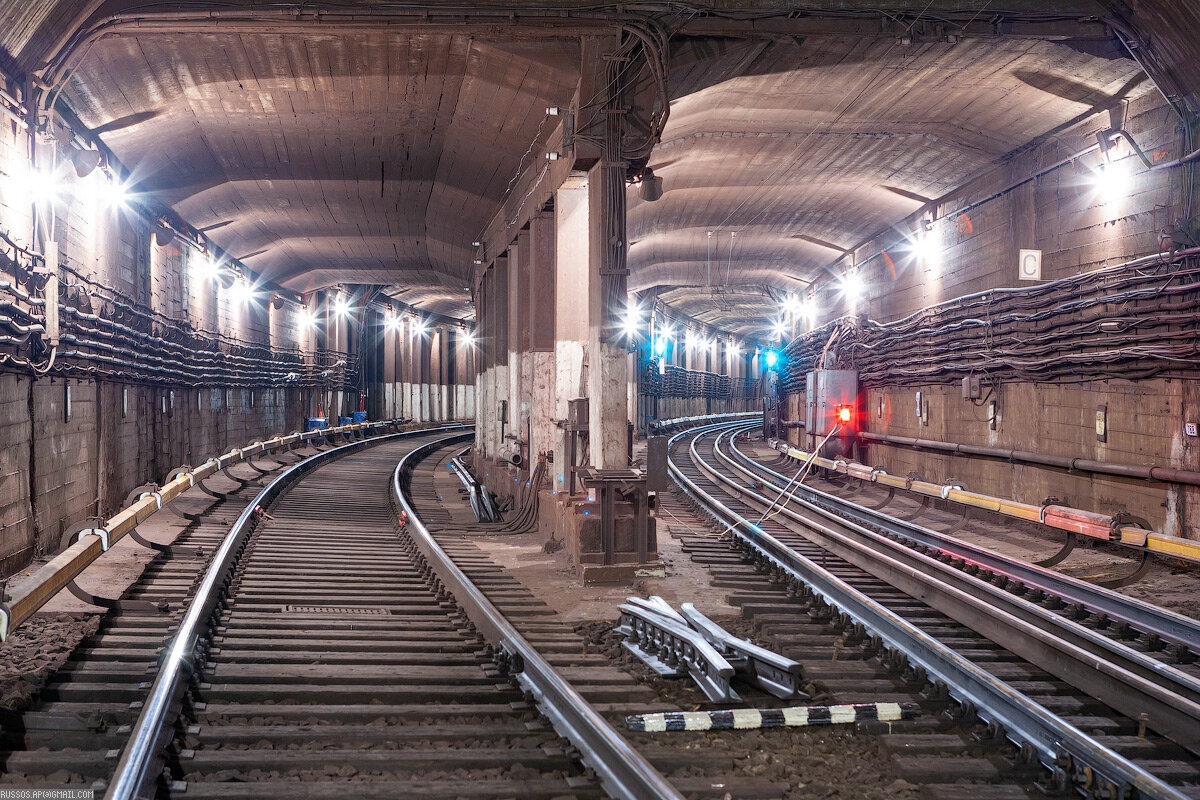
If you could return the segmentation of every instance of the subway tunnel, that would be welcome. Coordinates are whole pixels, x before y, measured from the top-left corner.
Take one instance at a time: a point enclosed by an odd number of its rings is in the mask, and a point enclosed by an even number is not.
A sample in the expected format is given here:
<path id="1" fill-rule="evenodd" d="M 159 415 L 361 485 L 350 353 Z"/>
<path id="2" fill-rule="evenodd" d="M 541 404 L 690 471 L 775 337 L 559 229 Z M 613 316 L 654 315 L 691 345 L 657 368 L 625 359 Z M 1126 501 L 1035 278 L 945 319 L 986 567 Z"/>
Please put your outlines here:
<path id="1" fill-rule="evenodd" d="M 1196 172 L 1200 156 L 1200 8 L 1177 0 L 853 0 L 602 3 L 510 2 L 0 0 L 0 779 L 0 790 L 79 791 L 81 797 L 803 797 L 1002 798 L 1034 797 L 1039 786 L 1106 797 L 1200 797 L 1200 229 Z"/>

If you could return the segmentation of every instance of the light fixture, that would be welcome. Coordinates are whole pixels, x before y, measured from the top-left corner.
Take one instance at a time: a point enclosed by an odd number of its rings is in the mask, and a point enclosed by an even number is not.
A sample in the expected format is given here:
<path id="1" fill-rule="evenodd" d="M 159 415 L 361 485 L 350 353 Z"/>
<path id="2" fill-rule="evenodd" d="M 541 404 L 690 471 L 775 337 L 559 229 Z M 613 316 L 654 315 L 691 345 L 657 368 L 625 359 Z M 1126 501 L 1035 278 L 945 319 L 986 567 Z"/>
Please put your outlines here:
<path id="1" fill-rule="evenodd" d="M 105 206 L 111 210 L 122 210 L 130 200 L 130 195 L 128 187 L 115 173 L 109 179 L 102 182 L 100 189 L 100 196 Z"/>
<path id="2" fill-rule="evenodd" d="M 398 331 L 401 326 L 401 322 L 400 318 L 393 314 L 389 313 L 384 320 L 386 329 L 390 331 Z"/>
<path id="3" fill-rule="evenodd" d="M 202 254 L 197 257 L 196 266 L 197 272 L 200 277 L 207 281 L 215 280 L 219 275 L 221 271 L 219 263 L 209 255 Z"/>
<path id="4" fill-rule="evenodd" d="M 461 344 L 468 347 L 474 346 L 476 339 L 474 332 L 469 329 L 464 329 L 458 337 Z"/>
<path id="5" fill-rule="evenodd" d="M 348 299 L 342 294 L 340 292 L 335 296 L 334 303 L 334 311 L 337 316 L 346 316 L 350 311 L 350 307 Z"/>
<path id="6" fill-rule="evenodd" d="M 857 271 L 845 273 L 840 280 L 840 290 L 849 303 L 853 303 L 858 301 L 863 296 L 865 289 L 865 284 L 860 274 Z"/>
<path id="7" fill-rule="evenodd" d="M 766 351 L 763 357 L 765 365 L 769 369 L 774 369 L 779 360 L 779 356 L 777 351 L 773 349 Z"/>
<path id="8" fill-rule="evenodd" d="M 426 322 L 420 318 L 414 317 L 411 324 L 411 328 L 413 336 L 424 336 L 428 330 Z"/>
<path id="9" fill-rule="evenodd" d="M 941 261 L 941 250 L 932 229 L 925 229 L 910 241 L 910 249 L 913 255 L 926 267 L 937 267 Z"/>
<path id="10" fill-rule="evenodd" d="M 729 346 L 729 352 L 734 356 L 739 356 L 741 348 L 738 342 L 734 340 L 731 340 Z"/>
<path id="11" fill-rule="evenodd" d="M 801 303 L 798 297 L 793 293 L 789 293 L 784 300 L 783 305 L 783 310 L 785 314 L 793 315 L 794 316 L 799 314 L 801 310 Z"/>
<path id="12" fill-rule="evenodd" d="M 638 185 L 638 196 L 643 200 L 649 202 L 656 201 L 662 197 L 663 191 L 663 187 L 662 178 L 655 175 L 651 168 L 647 167 L 642 172 L 641 179 Z"/>
<path id="13" fill-rule="evenodd" d="M 159 220 L 156 226 L 154 234 L 155 241 L 158 246 L 164 247 L 172 243 L 175 237 L 175 232 L 165 220 Z"/>
<path id="14" fill-rule="evenodd" d="M 103 156 L 98 149 L 85 149 L 70 145 L 68 157 L 80 178 L 86 177 L 100 165 Z"/>
<path id="15" fill-rule="evenodd" d="M 782 319 L 774 321 L 772 331 L 772 336 L 782 339 L 789 333 L 789 327 L 786 321 Z"/>
<path id="16" fill-rule="evenodd" d="M 239 305 L 246 305 L 253 299 L 254 295 L 252 287 L 249 281 L 243 276 L 237 278 L 233 283 L 230 289 L 233 301 Z"/>
<path id="17" fill-rule="evenodd" d="M 13 171 L 12 176 L 17 184 L 17 195 L 24 197 L 36 204 L 51 203 L 57 199 L 59 188 L 57 179 L 54 175 L 24 164 Z"/>
<path id="18" fill-rule="evenodd" d="M 641 308 L 635 303 L 630 305 L 626 309 L 622 327 L 622 331 L 627 338 L 632 339 L 637 338 L 640 321 Z"/>
<path id="19" fill-rule="evenodd" d="M 297 317 L 302 329 L 306 330 L 315 327 L 317 320 L 316 315 L 308 307 L 302 306 L 297 313 Z"/>
<path id="20" fill-rule="evenodd" d="M 1102 203 L 1107 204 L 1117 203 L 1127 198 L 1132 187 L 1132 178 L 1124 162 L 1120 161 L 1109 161 L 1101 164 L 1097 170 L 1093 171 L 1092 182 Z"/>

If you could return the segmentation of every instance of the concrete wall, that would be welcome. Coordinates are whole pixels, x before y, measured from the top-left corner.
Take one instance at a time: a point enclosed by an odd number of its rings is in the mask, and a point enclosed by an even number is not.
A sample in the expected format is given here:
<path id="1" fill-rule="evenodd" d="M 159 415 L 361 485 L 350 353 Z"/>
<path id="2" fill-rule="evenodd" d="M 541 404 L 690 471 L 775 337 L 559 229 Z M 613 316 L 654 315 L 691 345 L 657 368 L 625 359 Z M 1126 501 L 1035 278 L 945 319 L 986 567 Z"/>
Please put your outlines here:
<path id="1" fill-rule="evenodd" d="M 1130 192 L 1122 199 L 1105 204 L 1089 180 L 1101 156 L 1093 152 L 1007 192 L 1006 188 L 1095 143 L 1095 132 L 1108 127 L 1108 115 L 1096 115 L 1074 128 L 1014 155 L 1008 162 L 936 204 L 932 236 L 942 254 L 939 263 L 924 263 L 910 256 L 894 231 L 857 249 L 854 256 L 861 267 L 869 298 L 853 308 L 829 280 L 818 287 L 816 307 L 827 311 L 818 324 L 843 313 L 865 313 L 881 322 L 905 317 L 931 304 L 993 287 L 1022 285 L 1017 279 L 1017 249 L 1042 249 L 1044 280 L 1062 278 L 1158 251 L 1158 232 L 1175 224 L 1184 209 L 1184 170 L 1146 171 L 1134 166 Z M 995 394 L 999 410 L 997 430 L 989 430 L 986 407 L 963 399 L 957 382 L 904 387 L 872 386 L 864 394 L 865 427 L 872 431 L 931 439 L 1025 449 L 1048 454 L 1200 470 L 1200 440 L 1184 435 L 1184 422 L 1200 422 L 1200 394 L 1191 380 L 1152 379 L 1143 381 L 1103 380 L 1073 383 L 1002 382 Z M 991 460 L 952 457 L 874 444 L 865 450 L 864 461 L 902 475 L 913 471 L 928 479 L 958 481 L 969 489 L 1035 503 L 1054 495 L 1073 505 L 1105 513 L 1127 510 L 1166 532 L 1200 539 L 1200 491 L 1164 484 L 1099 477 Z M 1182 131 L 1178 118 L 1155 94 L 1147 94 L 1130 104 L 1126 126 L 1146 151 L 1167 161 L 1179 155 Z M 1098 406 L 1108 407 L 1108 442 L 1097 442 L 1095 419 Z M 915 397 L 918 390 L 930 405 L 927 425 L 917 419 Z M 1002 191 L 1001 195 L 965 211 L 971 223 L 959 222 L 958 210 Z M 903 231 L 918 231 L 920 215 L 899 226 Z M 886 260 L 876 255 L 887 250 L 896 273 Z"/>
<path id="2" fill-rule="evenodd" d="M 302 428 L 299 390 L 257 390 L 251 406 L 251 390 L 184 389 L 66 378 L 32 377 L 10 372 L 0 374 L 0 575 L 9 575 L 36 556 L 57 551 L 62 534 L 72 525 L 91 516 L 107 517 L 119 509 L 130 490 L 147 482 L 161 483 L 170 471 L 185 464 L 196 464 L 211 456 L 274 433 Z"/>

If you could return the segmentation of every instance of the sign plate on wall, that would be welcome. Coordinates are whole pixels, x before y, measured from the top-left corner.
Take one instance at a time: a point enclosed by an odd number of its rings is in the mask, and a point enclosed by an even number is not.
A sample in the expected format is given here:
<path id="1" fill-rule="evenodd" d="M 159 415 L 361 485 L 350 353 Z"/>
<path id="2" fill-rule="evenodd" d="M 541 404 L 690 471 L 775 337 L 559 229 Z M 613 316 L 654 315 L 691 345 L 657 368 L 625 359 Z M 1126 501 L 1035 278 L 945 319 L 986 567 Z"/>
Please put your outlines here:
<path id="1" fill-rule="evenodd" d="M 1019 280 L 1028 281 L 1038 281 L 1042 280 L 1041 269 L 1042 255 L 1042 251 L 1037 249 L 1020 249 L 1019 253 L 1018 276 Z"/>
<path id="2" fill-rule="evenodd" d="M 1022 249 L 1016 262 L 1016 277 L 1022 281 L 1040 281 L 1042 277 L 1042 252 L 1037 249 Z"/>

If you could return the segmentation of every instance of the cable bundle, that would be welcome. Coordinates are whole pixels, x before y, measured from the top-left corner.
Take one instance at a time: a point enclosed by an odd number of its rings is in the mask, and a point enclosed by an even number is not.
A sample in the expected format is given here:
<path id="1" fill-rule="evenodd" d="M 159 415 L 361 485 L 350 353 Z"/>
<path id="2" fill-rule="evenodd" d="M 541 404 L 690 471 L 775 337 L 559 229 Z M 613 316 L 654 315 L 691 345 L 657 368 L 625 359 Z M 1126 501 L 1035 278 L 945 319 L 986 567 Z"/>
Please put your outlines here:
<path id="1" fill-rule="evenodd" d="M 804 373 L 819 368 L 857 369 L 862 385 L 912 386 L 955 382 L 975 372 L 992 379 L 1082 382 L 1114 378 L 1141 379 L 1156 376 L 1197 377 L 1200 342 L 1200 250 L 1188 250 L 1171 256 L 1151 257 L 1031 287 L 991 290 L 953 299 L 888 324 L 844 316 L 792 341 L 787 347 L 781 387 L 786 392 L 804 392 Z"/>

